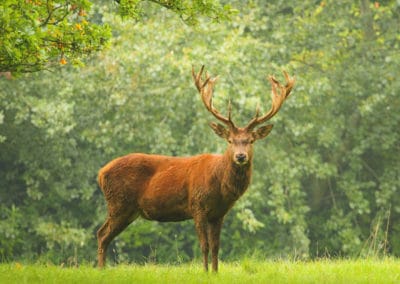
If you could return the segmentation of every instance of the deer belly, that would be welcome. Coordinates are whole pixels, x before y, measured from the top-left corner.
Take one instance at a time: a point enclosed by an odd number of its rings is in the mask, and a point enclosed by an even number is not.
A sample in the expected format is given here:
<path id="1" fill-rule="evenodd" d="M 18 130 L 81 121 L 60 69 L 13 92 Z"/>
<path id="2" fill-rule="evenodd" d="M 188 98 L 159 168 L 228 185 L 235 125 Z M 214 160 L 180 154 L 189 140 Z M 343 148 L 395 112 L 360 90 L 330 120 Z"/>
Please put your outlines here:
<path id="1" fill-rule="evenodd" d="M 192 218 L 188 210 L 187 194 L 176 194 L 176 191 L 175 194 L 157 194 L 145 196 L 141 199 L 140 203 L 140 207 L 141 215 L 144 219 L 158 221 L 162 222 L 175 221 L 181 221 L 186 220 Z"/>
<path id="2" fill-rule="evenodd" d="M 188 189 L 186 183 L 185 172 L 181 170 L 182 165 L 171 164 L 171 165 L 157 172 L 150 180 L 139 201 L 139 205 L 142 217 L 149 220 L 155 220 L 164 222 L 169 221 L 183 221 L 191 218 L 188 208 Z"/>
<path id="3" fill-rule="evenodd" d="M 150 220 L 161 222 L 177 222 L 187 220 L 193 218 L 187 214 L 183 212 L 164 212 L 161 214 L 158 212 L 150 212 L 143 210 L 141 215 L 143 219 Z"/>

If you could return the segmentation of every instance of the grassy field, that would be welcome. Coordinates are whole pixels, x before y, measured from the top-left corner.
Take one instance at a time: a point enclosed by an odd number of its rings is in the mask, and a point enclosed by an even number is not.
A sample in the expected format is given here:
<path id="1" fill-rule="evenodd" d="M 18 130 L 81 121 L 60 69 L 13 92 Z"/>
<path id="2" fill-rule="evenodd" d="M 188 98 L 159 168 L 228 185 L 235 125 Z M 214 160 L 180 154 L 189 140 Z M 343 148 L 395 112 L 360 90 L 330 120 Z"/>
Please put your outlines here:
<path id="1" fill-rule="evenodd" d="M 0 264 L 0 283 L 400 283 L 400 260 L 389 258 L 378 260 L 325 260 L 305 262 L 287 261 L 268 261 L 264 262 L 251 260 L 245 260 L 233 263 L 221 263 L 219 274 L 202 272 L 200 263 L 183 264 L 175 266 L 169 265 L 118 265 L 101 270 L 88 266 L 81 266 L 77 268 L 68 268 L 51 265 L 28 265 L 17 263 Z"/>

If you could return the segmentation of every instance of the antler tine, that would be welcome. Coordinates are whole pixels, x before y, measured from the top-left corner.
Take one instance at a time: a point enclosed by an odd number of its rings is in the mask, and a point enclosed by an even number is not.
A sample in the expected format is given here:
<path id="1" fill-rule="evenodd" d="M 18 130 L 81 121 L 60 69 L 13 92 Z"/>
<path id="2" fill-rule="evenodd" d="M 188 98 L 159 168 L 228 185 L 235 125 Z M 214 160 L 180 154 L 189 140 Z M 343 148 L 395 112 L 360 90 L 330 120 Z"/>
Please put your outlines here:
<path id="1" fill-rule="evenodd" d="M 199 92 L 200 92 L 202 87 L 200 83 L 201 79 L 201 75 L 202 75 L 204 69 L 204 65 L 203 65 L 200 70 L 198 74 L 195 73 L 194 66 L 192 66 L 192 76 L 195 82 L 195 84 Z"/>
<path id="2" fill-rule="evenodd" d="M 228 117 L 221 115 L 218 110 L 213 107 L 212 100 L 214 86 L 218 78 L 218 76 L 212 78 L 206 71 L 206 79 L 202 82 L 202 76 L 204 69 L 204 64 L 196 75 L 193 66 L 192 69 L 192 76 L 195 82 L 197 88 L 201 95 L 202 100 L 207 110 L 216 118 L 227 125 L 231 128 L 235 128 L 235 126 L 231 119 L 231 107 L 229 102 L 228 111 Z"/>
<path id="3" fill-rule="evenodd" d="M 250 121 L 246 128 L 250 130 L 254 129 L 257 125 L 262 123 L 270 119 L 278 112 L 281 107 L 283 103 L 290 94 L 295 82 L 295 77 L 290 78 L 290 77 L 286 71 L 283 71 L 284 76 L 286 81 L 286 86 L 281 85 L 277 79 L 273 76 L 271 74 L 268 78 L 271 84 L 271 91 L 272 105 L 270 110 L 263 116 L 259 117 L 259 109 L 257 106 L 256 114 L 254 118 Z"/>
<path id="4" fill-rule="evenodd" d="M 231 100 L 229 100 L 228 105 L 228 120 L 231 121 L 232 121 L 231 118 L 231 113 L 232 109 Z"/>

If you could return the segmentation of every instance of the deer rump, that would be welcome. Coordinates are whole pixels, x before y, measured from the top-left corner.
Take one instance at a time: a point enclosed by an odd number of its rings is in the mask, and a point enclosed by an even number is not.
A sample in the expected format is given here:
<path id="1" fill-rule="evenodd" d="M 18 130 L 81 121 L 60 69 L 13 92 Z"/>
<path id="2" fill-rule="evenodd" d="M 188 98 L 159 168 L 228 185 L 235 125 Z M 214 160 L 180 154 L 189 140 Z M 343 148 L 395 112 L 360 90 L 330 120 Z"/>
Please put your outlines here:
<path id="1" fill-rule="evenodd" d="M 163 222 L 174 222 L 192 219 L 199 209 L 210 220 L 223 217 L 233 204 L 228 205 L 221 190 L 221 178 L 217 173 L 220 167 L 219 161 L 223 155 L 204 154 L 191 157 L 173 157 L 135 153 L 118 158 L 105 165 L 99 172 L 98 181 L 106 199 L 110 217 L 123 215 L 133 220 L 140 216 L 145 219 Z"/>

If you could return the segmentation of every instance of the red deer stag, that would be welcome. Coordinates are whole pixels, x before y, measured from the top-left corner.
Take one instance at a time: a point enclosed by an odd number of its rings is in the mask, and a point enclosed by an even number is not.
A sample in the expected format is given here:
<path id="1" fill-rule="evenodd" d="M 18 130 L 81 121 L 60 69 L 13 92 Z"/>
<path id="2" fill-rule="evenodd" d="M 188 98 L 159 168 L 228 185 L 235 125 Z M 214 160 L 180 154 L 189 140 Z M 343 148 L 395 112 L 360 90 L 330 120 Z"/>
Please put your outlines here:
<path id="1" fill-rule="evenodd" d="M 259 125 L 267 121 L 277 113 L 285 100 L 289 95 L 296 81 L 285 72 L 286 86 L 281 85 L 273 76 L 268 77 L 272 87 L 272 108 L 264 115 L 260 117 L 258 107 L 254 118 L 244 128 L 235 126 L 231 118 L 231 110 L 229 106 L 228 116 L 223 116 L 212 104 L 213 91 L 217 78 L 212 78 L 207 74 L 203 76 L 204 65 L 197 74 L 192 70 L 193 79 L 206 108 L 214 117 L 228 127 L 215 123 L 209 124 L 215 133 L 229 142 L 226 152 L 222 155 L 202 154 L 191 157 L 175 157 L 134 153 L 114 159 L 100 170 L 98 176 L 98 182 L 107 202 L 108 214 L 107 218 L 97 233 L 98 241 L 98 267 L 105 266 L 106 251 L 111 241 L 139 216 L 145 219 L 163 222 L 193 219 L 198 236 L 203 257 L 204 270 L 208 271 L 208 254 L 211 247 L 213 272 L 218 270 L 218 254 L 220 243 L 220 233 L 224 217 L 237 200 L 241 197 L 248 187 L 252 172 L 253 144 L 255 140 L 266 137 L 270 132 L 273 125 L 267 125 L 254 129 Z"/>

